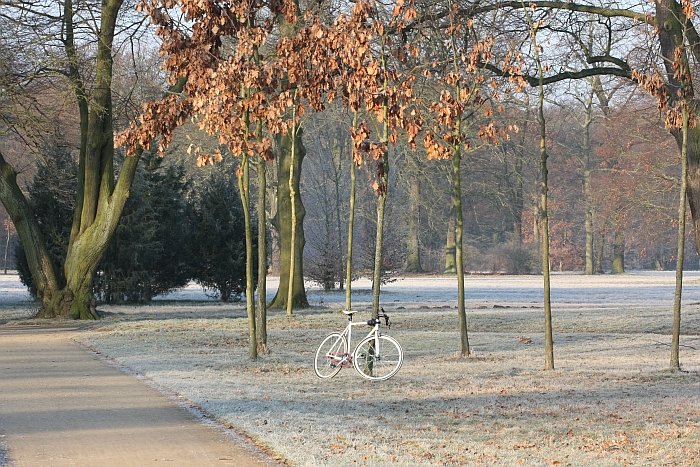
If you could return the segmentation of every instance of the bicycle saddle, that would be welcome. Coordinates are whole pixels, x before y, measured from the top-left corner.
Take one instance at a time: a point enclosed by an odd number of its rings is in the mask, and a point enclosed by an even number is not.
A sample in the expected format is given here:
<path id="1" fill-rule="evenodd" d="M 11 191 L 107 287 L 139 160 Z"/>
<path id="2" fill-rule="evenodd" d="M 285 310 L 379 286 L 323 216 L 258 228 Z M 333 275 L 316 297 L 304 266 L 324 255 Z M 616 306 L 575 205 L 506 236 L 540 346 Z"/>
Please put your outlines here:
<path id="1" fill-rule="evenodd" d="M 359 312 L 359 310 L 342 310 L 342 313 L 346 315 L 351 316 L 354 314 Z"/>

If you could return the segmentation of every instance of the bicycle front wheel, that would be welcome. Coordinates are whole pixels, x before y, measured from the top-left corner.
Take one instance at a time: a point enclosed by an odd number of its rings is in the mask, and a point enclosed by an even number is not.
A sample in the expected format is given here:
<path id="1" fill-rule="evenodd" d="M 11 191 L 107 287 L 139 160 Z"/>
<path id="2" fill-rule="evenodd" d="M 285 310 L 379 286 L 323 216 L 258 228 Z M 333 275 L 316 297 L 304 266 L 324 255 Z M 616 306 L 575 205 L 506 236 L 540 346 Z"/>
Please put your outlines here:
<path id="1" fill-rule="evenodd" d="M 340 371 L 343 366 L 349 365 L 349 355 L 347 355 L 347 344 L 344 335 L 337 333 L 332 333 L 325 338 L 319 346 L 315 356 L 314 369 L 317 376 L 321 378 L 330 378 L 334 376 Z"/>
<path id="2" fill-rule="evenodd" d="M 354 353 L 354 366 L 358 373 L 367 379 L 377 381 L 385 380 L 396 374 L 400 368 L 403 360 L 403 352 L 398 342 L 392 337 L 385 335 L 380 335 L 377 340 L 374 336 L 369 336 L 359 343 Z"/>

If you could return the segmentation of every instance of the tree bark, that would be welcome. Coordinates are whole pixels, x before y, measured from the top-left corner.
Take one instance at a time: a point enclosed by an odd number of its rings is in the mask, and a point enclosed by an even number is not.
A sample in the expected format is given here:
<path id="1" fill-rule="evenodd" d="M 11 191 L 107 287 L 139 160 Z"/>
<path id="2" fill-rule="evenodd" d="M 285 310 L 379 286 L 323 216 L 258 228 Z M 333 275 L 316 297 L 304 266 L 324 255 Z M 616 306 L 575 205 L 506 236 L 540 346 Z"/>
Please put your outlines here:
<path id="1" fill-rule="evenodd" d="M 624 259 L 625 243 L 623 227 L 622 226 L 620 221 L 615 230 L 613 244 L 613 253 L 611 274 L 621 274 L 625 272 Z"/>
<path id="2" fill-rule="evenodd" d="M 251 220 L 249 194 L 250 188 L 249 159 L 247 154 L 241 155 L 241 166 L 237 174 L 239 190 L 244 214 L 245 241 L 246 261 L 246 307 L 248 320 L 249 336 L 249 357 L 252 361 L 257 359 L 258 344 L 257 343 L 256 320 L 254 292 L 253 270 L 254 264 L 252 234 L 252 224 Z"/>
<path id="3" fill-rule="evenodd" d="M 256 327 L 258 348 L 261 353 L 267 353 L 269 350 L 267 344 L 267 331 L 266 327 L 267 321 L 266 311 L 267 303 L 266 292 L 267 280 L 267 226 L 266 199 L 267 169 L 265 160 L 259 159 L 257 166 L 257 176 L 258 194 L 257 203 L 258 225 L 258 278 L 257 289 L 258 297 L 257 306 Z"/>
<path id="4" fill-rule="evenodd" d="M 464 270 L 463 249 L 463 222 L 462 201 L 461 178 L 461 142 L 454 148 L 452 156 L 453 174 L 453 186 L 452 203 L 455 216 L 455 229 L 454 233 L 455 243 L 455 257 L 458 293 L 458 297 L 457 301 L 460 338 L 460 353 L 462 357 L 466 357 L 470 355 L 470 348 L 468 336 L 468 327 L 465 306 Z M 457 131 L 461 136 L 461 127 L 458 121 Z"/>
<path id="5" fill-rule="evenodd" d="M 349 213 L 347 238 L 346 273 L 346 291 L 345 310 L 351 310 L 352 302 L 352 267 L 353 247 L 355 216 L 356 180 L 356 169 L 355 148 L 353 142 L 351 155 L 350 172 L 351 182 L 349 200 Z M 357 112 L 355 112 L 353 118 L 353 133 L 357 130 L 358 118 Z"/>
<path id="6" fill-rule="evenodd" d="M 456 266 L 455 255 L 456 248 L 455 245 L 455 231 L 454 208 L 453 206 L 448 221 L 447 232 L 447 236 L 445 248 L 445 263 L 444 274 L 455 274 L 457 270 Z"/>
<path id="7" fill-rule="evenodd" d="M 546 122 L 544 114 L 544 71 L 539 52 L 539 45 L 536 38 L 537 26 L 533 24 L 530 15 L 527 20 L 531 23 L 531 38 L 538 70 L 539 80 L 538 119 L 540 134 L 540 178 L 539 213 L 541 244 L 541 261 L 543 277 L 544 332 L 545 336 L 545 370 L 554 370 L 554 365 L 552 318 L 550 292 L 550 264 L 548 210 L 548 168 L 547 164 L 548 156 L 546 145 Z"/>
<path id="8" fill-rule="evenodd" d="M 288 184 L 292 160 L 291 155 L 291 139 L 288 134 L 279 139 L 278 170 L 277 211 L 273 220 L 279 236 L 280 262 L 280 282 L 278 290 L 268 307 L 278 309 L 286 309 L 288 299 L 291 253 L 291 209 L 289 183 Z M 303 251 L 305 243 L 303 224 L 305 212 L 301 197 L 297 196 L 295 200 L 296 222 L 294 279 L 292 293 L 292 307 L 297 308 L 309 307 L 303 281 Z M 305 149 L 302 142 L 302 133 L 301 129 L 297 132 L 295 165 L 294 176 L 292 182 L 295 189 L 299 193 L 301 167 L 305 154 Z"/>
<path id="9" fill-rule="evenodd" d="M 686 211 L 687 167 L 687 158 L 689 119 L 689 112 L 686 104 L 683 109 L 682 143 L 681 148 L 681 182 L 678 212 L 677 265 L 676 266 L 672 332 L 671 353 L 670 366 L 671 370 L 677 371 L 681 370 L 679 357 L 680 343 L 682 290 L 685 243 Z"/>
<path id="10" fill-rule="evenodd" d="M 583 191 L 585 206 L 585 219 L 584 223 L 585 235 L 585 259 L 584 274 L 589 275 L 594 274 L 593 259 L 593 242 L 594 238 L 593 231 L 593 219 L 594 215 L 593 210 L 592 192 L 591 177 L 591 167 L 592 163 L 591 158 L 591 144 L 590 127 L 593 121 L 592 108 L 593 91 L 592 89 L 585 103 L 585 120 L 583 126 L 582 142 L 583 174 Z"/>
<path id="11" fill-rule="evenodd" d="M 407 220 L 408 224 L 407 245 L 407 250 L 405 268 L 405 272 L 416 273 L 423 272 L 420 254 L 420 204 L 421 200 L 420 189 L 420 181 L 417 178 L 410 183 L 409 190 L 409 208 Z"/>

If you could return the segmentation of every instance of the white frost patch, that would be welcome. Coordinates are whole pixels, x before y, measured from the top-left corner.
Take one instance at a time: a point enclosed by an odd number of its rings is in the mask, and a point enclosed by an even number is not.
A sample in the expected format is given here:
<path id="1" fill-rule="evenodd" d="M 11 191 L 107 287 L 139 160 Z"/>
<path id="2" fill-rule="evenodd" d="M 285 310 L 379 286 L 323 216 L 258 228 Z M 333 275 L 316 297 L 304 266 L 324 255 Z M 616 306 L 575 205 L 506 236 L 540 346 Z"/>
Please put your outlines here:
<path id="1" fill-rule="evenodd" d="M 638 465 L 699 465 L 700 457 L 700 274 L 685 275 L 681 362 L 686 373 L 668 372 L 673 273 L 644 273 L 612 276 L 553 275 L 553 297 L 556 371 L 543 372 L 541 277 L 484 276 L 467 278 L 468 315 L 473 358 L 457 358 L 458 341 L 454 278 L 414 277 L 385 285 L 382 301 L 394 324 L 388 332 L 400 341 L 406 353 L 404 365 L 395 377 L 383 383 L 368 383 L 348 368 L 331 380 L 320 380 L 313 374 L 312 361 L 316 346 L 327 333 L 344 327 L 344 318 L 336 313 L 345 299 L 342 292 L 325 293 L 314 287 L 308 292 L 313 309 L 298 311 L 291 320 L 279 312 L 271 314 L 268 327 L 271 352 L 252 364 L 247 357 L 247 326 L 243 304 L 225 305 L 210 301 L 192 303 L 193 289 L 146 307 L 103 307 L 113 314 L 76 338 L 97 351 L 203 408 L 223 423 L 233 425 L 297 465 L 586 465 L 607 466 Z M 356 282 L 355 307 L 365 309 L 370 301 L 368 282 Z"/>

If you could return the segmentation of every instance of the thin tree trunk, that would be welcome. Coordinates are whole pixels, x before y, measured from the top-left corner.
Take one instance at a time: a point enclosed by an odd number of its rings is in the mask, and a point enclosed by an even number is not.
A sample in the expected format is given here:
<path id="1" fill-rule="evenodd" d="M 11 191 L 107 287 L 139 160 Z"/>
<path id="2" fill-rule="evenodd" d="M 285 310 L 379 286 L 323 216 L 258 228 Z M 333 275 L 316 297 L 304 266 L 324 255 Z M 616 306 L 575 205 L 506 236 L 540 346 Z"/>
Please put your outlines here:
<path id="1" fill-rule="evenodd" d="M 380 309 L 380 297 L 383 255 L 382 255 L 384 228 L 384 222 L 387 196 L 389 187 L 388 183 L 389 171 L 389 137 L 388 114 L 388 103 L 385 101 L 383 112 L 383 128 L 381 142 L 383 149 L 383 153 L 378 162 L 377 175 L 377 217 L 375 247 L 374 268 L 372 289 L 373 287 L 372 317 L 377 319 Z M 384 86 L 384 91 L 387 91 L 388 84 L 385 77 Z"/>
<path id="2" fill-rule="evenodd" d="M 544 115 L 544 72 L 539 51 L 539 45 L 536 39 L 536 26 L 531 24 L 531 34 L 533 47 L 538 70 L 539 80 L 538 119 L 540 134 L 540 170 L 541 174 L 539 204 L 540 229 L 541 237 L 541 256 L 543 279 L 544 329 L 545 333 L 545 370 L 554 370 L 554 365 L 552 318 L 550 292 L 550 263 L 548 213 L 548 170 L 547 163 L 548 155 L 546 147 L 546 121 Z"/>
<path id="3" fill-rule="evenodd" d="M 356 181 L 356 170 L 355 147 L 353 142 L 351 155 L 350 174 L 351 180 L 349 202 L 349 214 L 347 240 L 346 271 L 346 285 L 345 310 L 351 310 L 352 302 L 352 266 L 353 246 L 355 215 Z M 353 118 L 353 134 L 357 129 L 358 119 L 358 115 L 355 111 Z"/>
<path id="4" fill-rule="evenodd" d="M 522 246 L 522 233 L 523 201 L 523 152 L 520 150 L 516 150 L 515 173 L 515 187 L 513 207 L 513 225 L 514 241 L 517 246 Z"/>
<path id="5" fill-rule="evenodd" d="M 257 309 L 257 321 L 256 325 L 257 337 L 257 342 L 260 353 L 268 353 L 267 336 L 266 292 L 267 264 L 267 228 L 266 199 L 267 169 L 265 160 L 260 157 L 257 167 L 257 173 L 258 195 L 257 202 L 258 224 L 258 271 L 257 290 L 258 294 Z"/>
<path id="6" fill-rule="evenodd" d="M 453 193 L 452 197 L 455 216 L 455 257 L 458 292 L 458 299 L 457 297 L 460 338 L 460 353 L 462 357 L 470 356 L 470 348 L 468 336 L 468 329 L 465 305 L 464 271 L 463 250 L 463 222 L 462 201 L 461 178 L 461 142 L 454 148 L 452 157 L 453 173 Z M 457 129 L 458 133 L 461 134 L 461 126 L 458 122 Z"/>
<path id="7" fill-rule="evenodd" d="M 420 254 L 420 203 L 421 199 L 420 188 L 420 181 L 416 178 L 409 186 L 409 201 L 407 223 L 408 221 L 407 249 L 405 269 L 406 272 L 417 273 L 423 272 Z"/>
<path id="8" fill-rule="evenodd" d="M 238 174 L 238 182 L 244 216 L 245 239 L 246 251 L 246 307 L 248 320 L 249 336 L 249 356 L 251 360 L 256 360 L 258 348 L 257 339 L 255 306 L 254 291 L 253 256 L 252 225 L 250 212 L 249 189 L 249 159 L 247 154 L 243 154 Z"/>
<path id="9" fill-rule="evenodd" d="M 6 241 L 6 243 L 4 253 L 4 274 L 7 275 L 8 271 L 8 253 L 10 241 L 11 231 L 11 226 L 10 221 L 9 219 L 5 219 Z"/>
<path id="10" fill-rule="evenodd" d="M 686 103 L 683 108 L 682 144 L 681 153 L 681 179 L 680 196 L 678 212 L 677 266 L 676 266 L 672 332 L 671 355 L 670 366 L 671 370 L 680 371 L 679 351 L 680 343 L 682 289 L 685 242 L 686 210 L 687 170 L 688 126 L 689 128 L 689 113 Z"/>
<path id="11" fill-rule="evenodd" d="M 389 174 L 389 114 L 388 91 L 387 62 L 386 62 L 384 37 L 382 37 L 382 55 L 381 59 L 382 69 L 384 73 L 383 90 L 384 94 L 382 126 L 382 132 L 380 142 L 382 149 L 382 155 L 378 162 L 377 171 L 377 216 L 375 246 L 374 266 L 372 290 L 373 294 L 372 307 L 372 317 L 377 319 L 380 309 L 380 299 L 382 268 L 383 257 L 382 255 L 384 228 L 384 223 L 386 204 L 389 186 L 388 182 Z"/>
<path id="12" fill-rule="evenodd" d="M 592 112 L 592 107 L 593 91 L 590 92 L 585 107 L 586 111 L 582 137 L 583 157 L 583 191 L 585 206 L 585 219 L 584 223 L 585 231 L 585 259 L 584 274 L 589 275 L 594 274 L 593 259 L 593 210 L 591 180 L 591 150 L 590 127 L 593 121 Z"/>
<path id="13" fill-rule="evenodd" d="M 287 291 L 286 310 L 287 317 L 292 316 L 293 312 L 294 283 L 295 273 L 295 263 L 297 250 L 296 245 L 296 233 L 297 229 L 296 208 L 296 195 L 294 173 L 296 154 L 296 135 L 297 131 L 296 112 L 296 102 L 294 98 L 293 101 L 291 138 L 290 161 L 290 170 L 288 182 L 291 212 L 290 217 L 291 221 L 290 226 L 291 231 L 290 244 L 290 254 L 289 277 L 289 282 Z"/>

